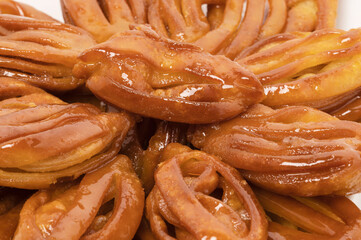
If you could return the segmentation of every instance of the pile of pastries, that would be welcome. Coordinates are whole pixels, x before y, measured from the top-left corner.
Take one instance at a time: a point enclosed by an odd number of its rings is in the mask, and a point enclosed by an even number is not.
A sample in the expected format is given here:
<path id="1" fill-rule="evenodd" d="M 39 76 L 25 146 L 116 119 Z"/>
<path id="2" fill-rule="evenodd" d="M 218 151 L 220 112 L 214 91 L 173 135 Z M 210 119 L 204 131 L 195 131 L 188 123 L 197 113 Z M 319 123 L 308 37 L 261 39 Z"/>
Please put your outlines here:
<path id="1" fill-rule="evenodd" d="M 27 5 L 10 0 L 0 0 L 0 239 L 29 240 L 34 239 L 132 240 L 242 240 L 361 240 L 361 211 L 347 196 L 361 192 L 361 78 L 361 29 L 335 30 L 338 0 L 61 0 L 65 24 Z"/>

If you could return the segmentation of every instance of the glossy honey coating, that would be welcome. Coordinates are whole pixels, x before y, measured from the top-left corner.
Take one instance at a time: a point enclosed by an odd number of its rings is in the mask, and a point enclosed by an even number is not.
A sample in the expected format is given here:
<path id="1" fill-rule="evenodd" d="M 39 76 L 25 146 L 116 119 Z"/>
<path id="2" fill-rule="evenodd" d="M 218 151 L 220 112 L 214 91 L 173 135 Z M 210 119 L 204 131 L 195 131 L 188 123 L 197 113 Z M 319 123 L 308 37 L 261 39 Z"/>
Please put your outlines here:
<path id="1" fill-rule="evenodd" d="M 236 57 L 245 48 L 259 40 L 282 32 L 305 31 L 313 31 L 317 29 L 330 28 L 335 26 L 337 7 L 337 0 L 223 0 L 199 0 L 195 1 L 189 0 L 151 0 L 149 4 L 148 17 L 150 25 L 161 35 L 182 42 L 191 42 L 209 52 L 216 54 L 223 54 L 232 59 Z M 207 6 L 206 15 L 203 11 L 202 6 Z"/>
<path id="2" fill-rule="evenodd" d="M 21 16 L 34 18 L 39 19 L 54 21 L 55 21 L 53 18 L 46 14 L 34 8 L 29 5 L 11 0 L 0 0 L 0 14 L 8 14 Z"/>
<path id="3" fill-rule="evenodd" d="M 350 99 L 346 98 L 347 101 L 342 105 L 341 104 L 332 109 L 328 111 L 334 116 L 342 120 L 354 121 L 359 122 L 361 121 L 361 93 L 358 93 L 358 95 Z"/>
<path id="4" fill-rule="evenodd" d="M 44 188 L 64 177 L 70 178 L 79 176 L 98 167 L 113 158 L 119 151 L 122 142 L 131 126 L 133 121 L 131 117 L 124 113 L 103 113 L 93 105 L 80 103 L 68 104 L 53 96 L 24 82 L 9 78 L 0 78 L 0 186 L 5 186 L 30 189 Z"/>
<path id="5" fill-rule="evenodd" d="M 27 200 L 21 210 L 19 222 L 13 240 L 48 239 L 57 239 L 108 240 L 112 239 L 123 240 L 131 240 L 137 229 L 142 217 L 144 204 L 144 192 L 128 158 L 120 155 L 104 166 L 90 173 L 86 174 L 79 184 L 74 183 L 55 186 L 47 190 L 40 190 Z"/>
<path id="6" fill-rule="evenodd" d="M 267 222 L 264 213 L 250 188 L 246 182 L 235 169 L 222 162 L 218 158 L 200 151 L 193 151 L 188 147 L 175 143 L 170 143 L 164 151 L 168 156 L 167 160 L 161 163 L 155 173 L 155 186 L 146 199 L 146 216 L 150 224 L 151 229 L 156 239 L 176 239 L 180 240 L 187 239 L 247 239 L 251 240 L 267 239 Z M 222 191 L 218 194 L 214 193 L 217 189 Z"/>
<path id="7" fill-rule="evenodd" d="M 147 0 L 128 0 L 130 1 L 120 0 L 61 0 L 63 13 L 65 22 L 85 29 L 93 35 L 97 42 L 103 42 L 109 39 L 113 35 L 117 33 L 129 30 L 129 25 L 134 23 L 143 24 L 147 23 Z"/>
<path id="8" fill-rule="evenodd" d="M 324 110 L 328 110 L 350 99 L 359 93 L 361 85 L 361 29 L 354 29 L 347 32 L 341 30 L 329 29 L 327 30 L 321 30 L 307 34 L 296 34 L 294 39 L 283 42 L 276 42 L 275 40 L 263 41 L 264 44 L 259 44 L 247 52 L 248 56 L 243 56 L 236 61 L 240 64 L 255 73 L 263 85 L 265 91 L 266 97 L 263 102 L 265 105 L 278 107 L 284 105 L 306 105 Z M 277 39 L 275 36 L 270 38 Z"/>
<path id="9" fill-rule="evenodd" d="M 270 219 L 268 232 L 270 240 L 293 240 L 295 239 L 310 240 L 318 239 L 323 240 L 361 239 L 361 211 L 353 202 L 344 196 L 336 197 L 331 196 L 319 198 L 303 198 L 284 196 L 263 190 L 254 188 L 255 193 L 261 204 L 269 215 Z"/>
<path id="10" fill-rule="evenodd" d="M 94 45 L 95 41 L 83 30 L 72 26 L 49 20 L 41 20 L 37 19 L 5 14 L 0 14 L 0 76 L 13 77 L 27 82 L 44 89 L 55 91 L 65 91 L 74 89 L 83 84 L 83 80 L 77 79 L 72 76 L 72 69 L 77 60 L 77 56 L 84 50 Z"/>
<path id="11" fill-rule="evenodd" d="M 196 126 L 189 134 L 189 139 L 195 147 L 199 148 L 206 152 L 217 155 L 230 165 L 239 169 L 244 177 L 255 184 L 275 192 L 288 195 L 313 196 L 333 194 L 342 195 L 356 193 L 361 190 L 360 171 L 361 164 L 360 153 L 360 144 L 361 124 L 354 122 L 342 121 L 323 112 L 310 108 L 298 106 L 287 107 L 275 110 L 262 105 L 255 105 L 246 114 L 226 122 L 202 126 Z"/>
<path id="12" fill-rule="evenodd" d="M 76 77 L 87 79 L 86 85 L 96 96 L 117 107 L 145 116 L 170 121 L 188 123 L 210 123 L 233 117 L 246 110 L 248 106 L 262 100 L 263 96 L 262 86 L 253 74 L 223 56 L 213 56 L 190 44 L 176 42 L 162 38 L 149 28 L 140 25 L 136 30 L 125 32 L 110 40 L 86 51 L 79 56 L 80 61 L 75 67 L 73 72 Z"/>

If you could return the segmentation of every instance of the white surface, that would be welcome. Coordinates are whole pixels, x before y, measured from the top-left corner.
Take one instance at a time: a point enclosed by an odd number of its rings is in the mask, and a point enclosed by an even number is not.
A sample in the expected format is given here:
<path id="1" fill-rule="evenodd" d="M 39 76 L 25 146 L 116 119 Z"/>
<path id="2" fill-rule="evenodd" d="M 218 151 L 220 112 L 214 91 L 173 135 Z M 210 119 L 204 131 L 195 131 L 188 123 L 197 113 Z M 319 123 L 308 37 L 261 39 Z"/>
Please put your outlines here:
<path id="1" fill-rule="evenodd" d="M 338 16 L 337 25 L 338 28 L 347 30 L 353 28 L 361 27 L 361 0 L 339 0 Z M 30 5 L 52 16 L 52 17 L 62 21 L 62 17 L 60 4 L 60 0 L 17 0 Z M 353 201 L 361 208 L 361 193 L 352 197 Z"/>

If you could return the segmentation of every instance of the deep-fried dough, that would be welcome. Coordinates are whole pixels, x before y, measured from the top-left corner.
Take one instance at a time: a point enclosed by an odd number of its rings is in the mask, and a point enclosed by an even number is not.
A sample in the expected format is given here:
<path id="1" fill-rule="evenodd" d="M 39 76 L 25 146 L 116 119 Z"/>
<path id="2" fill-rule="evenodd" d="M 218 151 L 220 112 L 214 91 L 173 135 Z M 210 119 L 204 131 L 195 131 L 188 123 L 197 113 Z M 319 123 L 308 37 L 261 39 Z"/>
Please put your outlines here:
<path id="1" fill-rule="evenodd" d="M 203 1 L 177 0 L 150 0 L 148 17 L 150 25 L 163 37 L 168 37 L 174 40 L 184 42 L 191 42 L 209 52 L 215 54 L 222 54 L 233 59 L 242 52 L 242 50 L 259 40 L 282 32 L 305 31 L 313 31 L 317 29 L 330 28 L 335 26 L 337 7 L 337 0 L 246 0 L 207 0 Z M 202 8 L 206 3 L 208 10 L 206 15 L 203 13 Z M 244 7 L 246 8 L 244 16 L 242 16 Z"/>
<path id="2" fill-rule="evenodd" d="M 122 0 L 61 0 L 64 18 L 67 23 L 76 25 L 90 32 L 98 42 L 103 42 L 107 40 L 116 33 L 129 30 L 129 25 L 134 23 L 143 24 L 147 22 L 147 15 L 146 10 L 147 4 L 147 0 L 130 0 L 128 1 Z"/>
<path id="3" fill-rule="evenodd" d="M 263 45 L 258 45 L 250 50 L 253 54 L 236 61 L 256 74 L 261 82 L 264 86 L 266 97 L 263 103 L 269 106 L 296 105 L 305 105 L 325 110 L 332 108 L 359 93 L 361 86 L 361 29 L 354 29 L 347 32 L 340 30 L 335 30 L 320 30 L 303 37 L 299 34 L 295 35 L 295 39 L 292 39 L 279 44 L 275 43 L 275 40 L 263 41 Z M 278 37 L 270 37 L 274 40 Z"/>
<path id="4" fill-rule="evenodd" d="M 252 190 L 235 169 L 222 162 L 218 158 L 200 151 L 193 151 L 188 147 L 175 143 L 170 143 L 163 152 L 169 151 L 167 160 L 160 164 L 155 174 L 155 186 L 146 199 L 146 215 L 153 233 L 157 239 L 174 239 L 166 223 L 174 227 L 176 239 L 209 239 L 213 238 L 226 240 L 237 239 L 247 239 L 251 240 L 266 239 L 267 231 L 267 222 L 264 214 L 253 194 Z M 221 188 L 224 193 L 218 198 L 211 194 Z"/>
<path id="5" fill-rule="evenodd" d="M 189 123 L 210 123 L 233 117 L 244 111 L 249 105 L 259 102 L 263 97 L 263 88 L 253 74 L 245 70 L 239 65 L 222 56 L 213 56 L 190 44 L 174 42 L 160 37 L 150 29 L 145 27 L 140 27 L 141 30 L 136 30 L 125 32 L 110 40 L 86 51 L 80 56 L 80 62 L 74 68 L 74 75 L 79 78 L 86 78 L 89 89 L 98 97 L 113 105 L 144 116 L 171 121 Z"/>
<path id="6" fill-rule="evenodd" d="M 72 26 L 53 21 L 21 17 L 13 15 L 0 14 L 0 76 L 14 77 L 45 89 L 55 91 L 64 91 L 74 89 L 83 84 L 82 80 L 77 79 L 72 76 L 72 69 L 77 60 L 77 56 L 85 49 L 93 46 L 95 42 L 90 35 L 83 30 Z"/>
<path id="7" fill-rule="evenodd" d="M 244 177 L 257 185 L 282 194 L 304 196 L 314 196 L 332 194 L 342 195 L 356 193 L 361 190 L 361 174 L 360 141 L 361 127 L 360 123 L 339 120 L 323 112 L 311 108 L 296 106 L 274 110 L 262 105 L 255 105 L 246 114 L 229 121 L 212 125 L 200 126 L 190 131 L 189 139 L 195 147 L 199 148 L 206 152 L 217 155 L 230 165 L 239 169 Z"/>
<path id="8" fill-rule="evenodd" d="M 89 104 L 67 104 L 43 91 L 18 80 L 7 78 L 0 78 L 0 186 L 5 186 L 30 189 L 44 188 L 64 177 L 70 178 L 79 176 L 98 167 L 113 158 L 118 152 L 122 142 L 132 124 L 132 120 L 126 113 L 101 113 L 99 109 Z"/>
<path id="9" fill-rule="evenodd" d="M 270 215 L 271 220 L 269 223 L 269 240 L 293 240 L 297 239 L 308 240 L 313 240 L 315 239 L 324 240 L 361 239 L 361 210 L 346 197 L 299 198 L 295 198 L 284 196 L 254 188 L 257 197 L 264 208 Z"/>
<path id="10" fill-rule="evenodd" d="M 144 150 L 140 141 L 138 129 L 134 129 L 130 130 L 122 148 L 123 149 L 122 153 L 128 156 L 132 161 L 136 172 L 140 178 L 147 195 L 151 191 L 154 185 L 154 172 L 157 166 L 162 160 L 162 154 L 165 147 L 170 143 L 185 143 L 186 135 L 185 131 L 186 127 L 184 125 L 180 124 L 163 121 L 160 121 L 157 125 L 156 131 L 147 144 L 147 148 L 148 149 Z"/>
<path id="11" fill-rule="evenodd" d="M 0 0 L 0 14 L 8 14 L 21 16 L 34 18 L 39 19 L 54 21 L 57 21 L 48 15 L 26 4 L 17 2 L 12 0 Z"/>
<path id="12" fill-rule="evenodd" d="M 130 162 L 128 158 L 124 156 L 118 156 L 108 164 L 93 172 L 86 174 L 79 184 L 56 186 L 47 190 L 40 190 L 26 201 L 20 213 L 20 217 L 19 224 L 13 239 L 15 240 L 46 239 L 60 239 L 107 240 L 111 239 L 128 240 L 132 239 L 140 223 L 143 211 L 144 201 L 144 193 L 139 180 L 133 170 Z"/>
<path id="13" fill-rule="evenodd" d="M 0 188 L 0 240 L 7 240 L 11 239 L 15 232 L 16 228 L 18 224 L 20 211 L 27 197 L 29 197 L 31 193 L 30 191 L 16 189 L 4 188 Z"/>

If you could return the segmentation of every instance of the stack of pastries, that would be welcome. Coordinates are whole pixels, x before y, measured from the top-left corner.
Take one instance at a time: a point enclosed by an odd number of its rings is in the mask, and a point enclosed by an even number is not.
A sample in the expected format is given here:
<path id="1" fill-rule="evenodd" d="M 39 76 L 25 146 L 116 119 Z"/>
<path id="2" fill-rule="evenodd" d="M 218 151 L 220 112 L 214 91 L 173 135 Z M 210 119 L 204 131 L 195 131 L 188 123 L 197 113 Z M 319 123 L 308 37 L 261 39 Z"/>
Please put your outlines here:
<path id="1" fill-rule="evenodd" d="M 347 196 L 361 192 L 361 57 L 361 28 L 346 31 L 334 29 L 337 13 L 337 0 L 214 0 L 206 1 L 184 0 L 61 0 L 65 24 L 27 5 L 10 0 L 0 0 L 0 239 L 26 240 L 30 239 L 165 240 L 267 240 L 361 240 L 361 211 Z"/>

